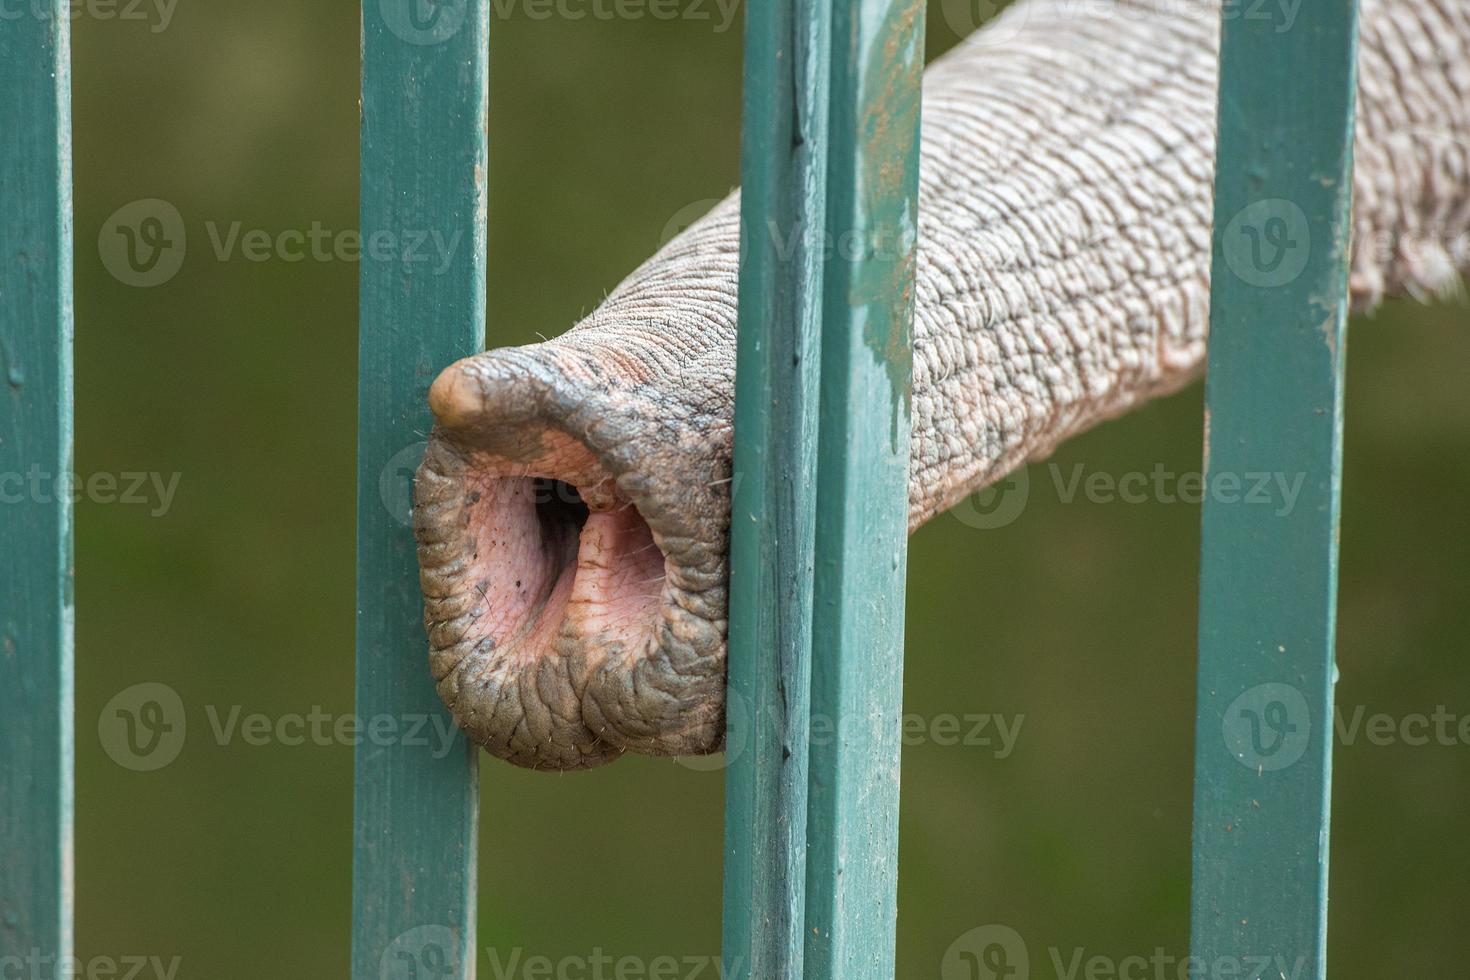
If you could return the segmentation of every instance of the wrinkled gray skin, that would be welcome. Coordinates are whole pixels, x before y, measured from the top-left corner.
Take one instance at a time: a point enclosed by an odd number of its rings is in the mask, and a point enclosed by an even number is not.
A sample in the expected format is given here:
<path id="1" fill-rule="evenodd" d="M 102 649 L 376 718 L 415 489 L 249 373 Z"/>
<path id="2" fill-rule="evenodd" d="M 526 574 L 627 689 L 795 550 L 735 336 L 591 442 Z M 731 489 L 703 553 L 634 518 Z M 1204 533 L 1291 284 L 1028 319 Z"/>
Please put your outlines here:
<path id="1" fill-rule="evenodd" d="M 558 770 L 598 766 L 624 753 L 689 754 L 716 751 L 722 742 L 739 203 L 732 197 L 650 259 L 570 332 L 547 343 L 481 354 L 447 368 L 430 391 L 437 422 L 417 483 L 415 516 L 434 676 L 446 705 L 474 741 L 517 765 Z M 1206 340 L 1218 11 L 1188 1 L 1121 3 L 1104 17 L 1095 3 L 1024 0 L 925 73 L 910 495 L 913 527 L 1082 430 L 1189 382 L 1202 368 Z M 1425 296 L 1453 289 L 1466 261 L 1470 213 L 1470 4 L 1463 0 L 1363 0 L 1351 291 L 1358 312 L 1402 291 Z"/>

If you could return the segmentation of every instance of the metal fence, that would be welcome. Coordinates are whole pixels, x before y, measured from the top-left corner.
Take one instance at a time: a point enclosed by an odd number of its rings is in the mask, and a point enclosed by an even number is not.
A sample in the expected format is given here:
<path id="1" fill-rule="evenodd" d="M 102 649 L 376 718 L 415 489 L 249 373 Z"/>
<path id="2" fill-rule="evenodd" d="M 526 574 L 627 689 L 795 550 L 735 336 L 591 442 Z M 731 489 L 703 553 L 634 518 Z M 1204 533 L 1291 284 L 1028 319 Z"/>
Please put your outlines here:
<path id="1" fill-rule="evenodd" d="M 727 773 L 724 959 L 730 977 L 881 979 L 894 977 L 904 572 L 906 567 L 909 386 L 924 9 L 919 0 L 753 0 L 747 12 L 742 226 L 784 232 L 743 235 L 738 359 L 729 672 L 730 725 L 749 740 Z M 1289 286 L 1251 284 L 1230 271 L 1216 221 L 1207 422 L 1207 470 L 1306 470 L 1303 503 L 1285 519 L 1211 498 L 1204 503 L 1195 807 L 1192 956 L 1280 956 L 1324 976 L 1330 724 L 1356 28 L 1356 0 L 1323 0 L 1304 9 L 1298 31 L 1271 34 L 1267 20 L 1224 18 L 1215 215 L 1287 199 L 1300 207 L 1297 229 L 1262 211 L 1261 231 L 1324 242 Z M 361 267 L 357 710 L 398 715 L 441 711 L 426 669 L 413 538 L 375 502 L 385 462 L 428 430 L 427 389 L 439 367 L 483 347 L 488 59 L 488 2 L 422 6 L 419 0 L 364 4 L 361 226 L 397 230 L 451 221 L 472 244 L 443 276 L 372 262 Z M 67 2 L 52 0 L 49 16 L 0 20 L 0 262 L 0 470 L 71 470 L 71 197 Z M 0 598 L 0 836 L 0 945 L 70 954 L 72 886 L 72 505 L 60 499 L 0 507 L 5 580 Z M 352 966 L 355 978 L 473 976 L 477 802 L 476 751 L 463 744 L 443 759 L 410 744 L 360 746 L 356 760 Z M 872 256 L 825 255 L 817 243 L 857 232 L 904 245 Z M 808 739 L 813 716 L 833 720 L 837 739 Z M 1296 87 L 1304 66 L 1317 84 Z"/>

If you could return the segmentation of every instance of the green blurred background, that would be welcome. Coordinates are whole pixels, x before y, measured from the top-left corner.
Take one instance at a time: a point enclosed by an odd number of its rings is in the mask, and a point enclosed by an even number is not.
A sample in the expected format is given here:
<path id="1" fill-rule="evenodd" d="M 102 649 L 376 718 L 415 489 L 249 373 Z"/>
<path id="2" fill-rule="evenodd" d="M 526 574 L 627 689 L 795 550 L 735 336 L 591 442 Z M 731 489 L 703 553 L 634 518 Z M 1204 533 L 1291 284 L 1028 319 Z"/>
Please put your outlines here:
<path id="1" fill-rule="evenodd" d="M 348 262 L 216 260 L 204 227 L 347 230 L 357 225 L 358 9 L 354 3 L 179 0 L 170 21 L 81 18 L 74 24 L 78 471 L 181 473 L 173 508 L 156 519 L 143 507 L 81 503 L 78 516 L 77 937 L 80 956 L 181 955 L 181 978 L 345 977 L 348 971 L 352 748 L 215 743 L 206 712 L 352 712 L 356 266 Z M 1053 976 L 1047 948 L 1111 957 L 1186 952 L 1198 511 L 1188 504 L 1060 503 L 1045 466 L 1032 466 L 1030 504 L 1012 525 L 980 531 L 944 515 L 912 540 L 906 709 L 927 718 L 988 712 L 1025 716 L 1014 753 L 928 742 L 905 750 L 898 961 L 900 978 L 936 978 L 947 947 L 972 927 L 1003 922 L 1026 938 L 1034 976 Z M 656 246 L 667 222 L 692 202 L 723 196 L 738 180 L 741 17 L 722 32 L 716 6 L 707 20 L 531 20 L 519 6 L 492 24 L 489 343 L 521 344 L 565 329 Z M 1470 630 L 1470 544 L 1462 496 L 1470 481 L 1470 331 L 1464 306 L 1395 304 L 1353 330 L 1349 391 L 1340 627 L 1341 704 L 1394 714 L 1470 709 L 1464 638 Z M 722 773 L 631 757 L 597 772 L 557 776 L 483 763 L 479 943 L 501 957 L 698 956 L 719 951 Z M 1332 968 L 1339 979 L 1465 974 L 1470 745 L 1375 746 L 1361 740 L 1338 751 L 1332 862 Z M 1056 462 L 1110 472 L 1199 469 L 1201 398 L 1198 386 L 1062 447 Z M 191 241 L 182 271 L 164 286 L 134 289 L 111 278 L 98 258 L 97 233 L 112 212 L 137 198 L 163 198 L 180 209 Z M 144 680 L 169 684 L 185 702 L 190 734 L 179 759 L 157 772 L 131 772 L 102 751 L 96 719 L 112 695 Z M 959 40 L 935 7 L 928 26 L 931 55 Z"/>

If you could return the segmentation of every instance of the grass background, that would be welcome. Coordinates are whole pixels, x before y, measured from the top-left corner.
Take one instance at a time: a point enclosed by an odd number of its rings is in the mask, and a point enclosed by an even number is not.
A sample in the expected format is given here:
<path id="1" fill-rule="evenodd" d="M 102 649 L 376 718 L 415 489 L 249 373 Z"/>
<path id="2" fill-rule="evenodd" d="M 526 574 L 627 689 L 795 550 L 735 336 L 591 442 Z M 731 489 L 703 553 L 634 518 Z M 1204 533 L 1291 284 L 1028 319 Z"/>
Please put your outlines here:
<path id="1" fill-rule="evenodd" d="M 358 9 L 354 3 L 180 0 L 168 25 L 84 16 L 75 23 L 78 471 L 182 473 L 175 506 L 160 519 L 135 506 L 81 504 L 78 512 L 77 937 L 80 956 L 181 955 L 181 978 L 346 977 L 348 962 L 352 753 L 350 747 L 216 745 L 206 709 L 267 713 L 352 712 L 356 272 L 351 262 L 217 261 L 204 226 L 349 230 L 357 225 Z M 1004 922 L 1027 939 L 1035 977 L 1052 975 L 1046 948 L 1116 957 L 1186 950 L 1198 511 L 1189 505 L 1060 503 L 1045 467 L 1033 467 L 1031 503 L 1013 525 L 983 532 L 942 516 L 915 536 L 911 555 L 906 710 L 927 716 L 984 712 L 1026 715 L 1014 754 L 927 743 L 904 753 L 898 975 L 937 978 L 945 949 L 971 927 Z M 664 223 L 690 202 L 721 196 L 738 182 L 741 20 L 534 20 L 518 7 L 492 24 L 489 337 L 498 346 L 565 329 L 657 245 Z M 1464 639 L 1470 630 L 1470 548 L 1462 489 L 1470 485 L 1470 334 L 1465 307 L 1395 304 L 1352 330 L 1340 619 L 1341 703 L 1392 713 L 1470 710 Z M 490 760 L 483 765 L 479 946 L 551 957 L 700 955 L 718 952 L 722 775 L 633 757 L 601 771 L 565 776 L 527 773 Z M 1357 745 L 1338 751 L 1332 862 L 1332 968 L 1339 979 L 1464 974 L 1463 911 L 1470 898 L 1469 746 Z M 1055 461 L 1107 471 L 1199 468 L 1201 397 L 1198 386 L 1065 445 Z M 162 287 L 133 289 L 110 278 L 97 257 L 96 233 L 115 208 L 157 196 L 183 213 L 191 248 L 180 274 Z M 127 771 L 101 750 L 97 716 L 114 693 L 141 681 L 163 681 L 183 696 L 191 731 L 180 758 L 157 773 Z M 959 40 L 936 10 L 928 28 L 931 54 Z"/>

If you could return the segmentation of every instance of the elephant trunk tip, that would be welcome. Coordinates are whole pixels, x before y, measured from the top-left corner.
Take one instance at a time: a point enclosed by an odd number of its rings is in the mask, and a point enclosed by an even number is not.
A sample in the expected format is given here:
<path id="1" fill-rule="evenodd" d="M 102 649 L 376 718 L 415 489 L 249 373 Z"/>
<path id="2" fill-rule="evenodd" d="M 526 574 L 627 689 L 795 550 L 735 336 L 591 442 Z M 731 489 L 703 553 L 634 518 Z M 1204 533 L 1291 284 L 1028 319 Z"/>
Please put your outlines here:
<path id="1" fill-rule="evenodd" d="M 428 398 L 430 408 L 438 424 L 448 429 L 457 429 L 469 425 L 479 415 L 483 402 L 481 390 L 473 378 L 464 368 L 465 361 L 460 361 L 442 371 L 430 387 Z"/>
<path id="2" fill-rule="evenodd" d="M 688 673 L 690 616 L 679 594 L 689 536 L 678 523 L 679 487 L 655 468 L 627 464 L 647 454 L 623 452 L 650 424 L 604 376 L 568 374 L 554 347 L 540 346 L 481 354 L 449 366 L 430 386 L 429 402 L 437 423 L 416 481 L 414 518 L 433 674 L 445 704 L 471 739 L 501 758 L 531 768 L 562 770 L 598 766 L 631 749 L 660 755 L 711 750 L 722 734 L 719 686 L 723 664 L 706 655 L 704 669 Z"/>

